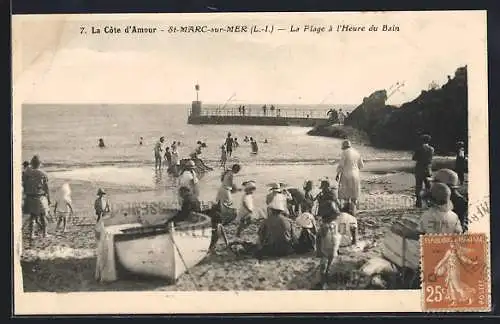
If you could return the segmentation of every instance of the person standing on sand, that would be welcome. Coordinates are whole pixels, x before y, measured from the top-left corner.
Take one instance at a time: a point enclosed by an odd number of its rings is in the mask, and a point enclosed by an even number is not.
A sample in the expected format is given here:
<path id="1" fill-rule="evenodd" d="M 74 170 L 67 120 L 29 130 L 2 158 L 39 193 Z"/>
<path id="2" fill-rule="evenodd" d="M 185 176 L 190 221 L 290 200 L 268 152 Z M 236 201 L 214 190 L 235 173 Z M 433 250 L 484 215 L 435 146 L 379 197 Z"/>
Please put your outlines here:
<path id="1" fill-rule="evenodd" d="M 31 160 L 31 167 L 27 169 L 22 176 L 23 191 L 25 195 L 25 200 L 24 204 L 25 212 L 30 215 L 28 227 L 29 228 L 30 242 L 34 239 L 34 227 L 35 223 L 38 223 L 43 237 L 47 237 L 47 223 L 46 219 L 50 212 L 49 208 L 50 204 L 50 193 L 48 183 L 48 176 L 44 171 L 40 170 L 41 162 L 37 154 Z"/>
<path id="2" fill-rule="evenodd" d="M 231 137 L 231 133 L 229 133 L 228 132 L 227 137 L 225 142 L 226 150 L 228 157 L 230 157 L 232 156 L 233 146 L 233 138 Z"/>
<path id="3" fill-rule="evenodd" d="M 74 214 L 73 209 L 71 195 L 71 191 L 70 187 L 68 183 L 64 183 L 61 187 L 57 195 L 56 200 L 54 207 L 54 215 L 57 219 L 56 230 L 58 230 L 62 224 L 62 232 L 64 233 L 66 230 L 68 217 L 70 217 Z"/>
<path id="4" fill-rule="evenodd" d="M 98 223 L 101 219 L 111 212 L 110 207 L 109 201 L 106 196 L 106 192 L 100 188 L 99 188 L 97 192 L 97 198 L 94 203 L 94 208 L 97 218 L 96 222 Z"/>
<path id="5" fill-rule="evenodd" d="M 423 187 L 422 185 L 423 183 L 427 191 L 431 189 L 431 184 L 429 179 L 432 175 L 432 161 L 434 153 L 434 148 L 430 145 L 431 139 L 430 135 L 425 134 L 421 136 L 421 144 L 415 151 L 412 158 L 413 161 L 416 161 L 415 170 L 415 177 L 416 183 L 415 187 L 416 205 L 417 208 L 422 208 L 422 194 L 421 192 Z"/>
<path id="6" fill-rule="evenodd" d="M 464 147 L 465 145 L 463 141 L 458 141 L 457 144 L 457 149 L 455 163 L 455 170 L 458 176 L 460 183 L 460 185 L 463 185 L 464 181 L 465 173 L 467 166 L 467 158 L 465 153 L 465 149 Z"/>
<path id="7" fill-rule="evenodd" d="M 179 177 L 179 188 L 187 188 L 194 197 L 198 200 L 199 194 L 199 190 L 198 183 L 199 181 L 195 171 L 196 166 L 194 160 L 188 160 L 185 164 L 185 168 L 182 172 Z M 182 205 L 182 196 L 179 190 L 179 197 Z"/>
<path id="8" fill-rule="evenodd" d="M 317 213 L 316 217 L 317 216 L 321 218 L 328 216 L 331 211 L 331 204 L 333 201 L 338 207 L 339 203 L 338 198 L 331 186 L 329 179 L 325 179 L 320 182 L 320 193 L 313 199 L 318 201 Z"/>
<path id="9" fill-rule="evenodd" d="M 155 145 L 154 149 L 155 161 L 155 169 L 159 170 L 160 168 L 161 170 L 162 162 L 162 154 L 163 148 L 162 146 L 165 140 L 163 135 Z"/>
<path id="10" fill-rule="evenodd" d="M 247 181 L 243 183 L 244 189 L 244 193 L 241 205 L 237 215 L 237 219 L 238 225 L 236 233 L 236 237 L 241 237 L 241 232 L 249 226 L 254 217 L 254 206 L 253 195 L 256 189 L 256 185 L 255 181 Z"/>
<path id="11" fill-rule="evenodd" d="M 337 174 L 336 179 L 339 183 L 338 198 L 342 201 L 352 202 L 354 207 L 358 208 L 358 202 L 360 195 L 361 188 L 360 179 L 360 171 L 364 166 L 363 160 L 357 150 L 352 147 L 350 141 L 346 140 L 342 142 L 342 151 L 340 160 L 337 169 Z"/>

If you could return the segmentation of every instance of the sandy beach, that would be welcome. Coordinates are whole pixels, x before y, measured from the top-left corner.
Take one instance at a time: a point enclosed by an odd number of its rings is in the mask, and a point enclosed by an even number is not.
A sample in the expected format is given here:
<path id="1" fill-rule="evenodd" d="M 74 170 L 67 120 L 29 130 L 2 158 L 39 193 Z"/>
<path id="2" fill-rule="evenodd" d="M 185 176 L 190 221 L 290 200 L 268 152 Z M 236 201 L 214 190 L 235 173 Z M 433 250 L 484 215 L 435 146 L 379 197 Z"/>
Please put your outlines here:
<path id="1" fill-rule="evenodd" d="M 237 256 L 220 242 L 215 255 L 211 255 L 178 279 L 177 283 L 166 283 L 162 280 L 138 278 L 124 278 L 112 283 L 102 284 L 94 280 L 96 243 L 94 233 L 95 220 L 92 205 L 97 187 L 105 187 L 112 202 L 129 201 L 139 201 L 163 199 L 174 192 L 168 188 L 168 177 L 159 181 L 150 176 L 154 173 L 149 166 L 131 171 L 126 169 L 103 172 L 98 170 L 79 170 L 50 173 L 51 186 L 54 190 L 67 180 L 71 183 L 75 217 L 64 234 L 54 232 L 55 223 L 49 225 L 49 238 L 36 240 L 31 247 L 25 240 L 22 259 L 23 283 L 25 292 L 46 291 L 56 292 L 93 291 L 197 290 L 312 290 L 318 279 L 319 259 L 311 255 L 292 256 L 258 263 L 255 259 L 245 256 Z M 358 220 L 364 231 L 360 237 L 364 247 L 357 250 L 351 247 L 341 249 L 339 257 L 332 267 L 329 289 L 362 289 L 367 287 L 360 285 L 351 288 L 348 278 L 353 269 L 357 269 L 370 257 L 380 255 L 382 238 L 393 222 L 403 215 L 417 215 L 423 211 L 413 208 L 414 177 L 411 171 L 413 164 L 410 160 L 396 161 L 369 161 L 362 173 L 362 198 Z M 261 207 L 267 190 L 263 185 L 279 174 L 283 176 L 277 179 L 287 181 L 289 185 L 301 188 L 303 181 L 309 178 L 316 182 L 322 176 L 332 173 L 335 166 L 330 164 L 298 164 L 284 165 L 250 165 L 244 167 L 239 177 L 242 181 L 251 178 L 261 185 L 256 194 L 256 203 Z M 217 169 L 203 178 L 201 199 L 207 201 L 213 199 L 221 171 Z M 242 235 L 242 240 L 255 241 L 257 228 L 260 220 L 256 220 Z M 433 166 L 433 170 L 452 166 L 452 160 L 445 158 L 437 158 Z M 232 224 L 227 227 L 230 240 L 234 237 L 236 226 Z M 133 179 L 122 174 L 135 174 L 137 178 Z M 100 174 L 93 182 L 92 173 Z M 103 174 L 115 179 L 108 182 Z M 239 196 L 235 199 L 239 204 Z"/>

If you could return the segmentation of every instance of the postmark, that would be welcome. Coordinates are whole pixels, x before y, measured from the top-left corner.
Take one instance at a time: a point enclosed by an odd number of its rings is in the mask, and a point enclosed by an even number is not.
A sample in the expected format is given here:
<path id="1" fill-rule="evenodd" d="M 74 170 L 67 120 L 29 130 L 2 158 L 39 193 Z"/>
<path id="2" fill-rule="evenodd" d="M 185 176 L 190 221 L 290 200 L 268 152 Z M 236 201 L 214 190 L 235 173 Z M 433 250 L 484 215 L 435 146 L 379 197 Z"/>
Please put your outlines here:
<path id="1" fill-rule="evenodd" d="M 490 311 L 491 307 L 488 241 L 485 233 L 474 233 L 472 234 L 452 234 L 422 235 L 420 240 L 421 248 L 421 281 L 422 305 L 423 311 L 432 312 L 458 312 Z"/>

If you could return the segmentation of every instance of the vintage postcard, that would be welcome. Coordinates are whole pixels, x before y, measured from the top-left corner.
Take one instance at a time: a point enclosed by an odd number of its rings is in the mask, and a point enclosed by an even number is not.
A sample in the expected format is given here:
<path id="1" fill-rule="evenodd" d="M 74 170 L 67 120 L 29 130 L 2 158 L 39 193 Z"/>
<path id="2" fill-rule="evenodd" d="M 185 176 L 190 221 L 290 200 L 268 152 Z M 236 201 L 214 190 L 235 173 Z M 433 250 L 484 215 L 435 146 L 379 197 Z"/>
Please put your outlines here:
<path id="1" fill-rule="evenodd" d="M 51 15 L 19 15 L 13 17 L 13 52 L 14 226 L 15 314 L 138 314 L 302 312 L 489 312 L 491 307 L 486 11 L 428 11 L 424 12 L 373 12 Z"/>

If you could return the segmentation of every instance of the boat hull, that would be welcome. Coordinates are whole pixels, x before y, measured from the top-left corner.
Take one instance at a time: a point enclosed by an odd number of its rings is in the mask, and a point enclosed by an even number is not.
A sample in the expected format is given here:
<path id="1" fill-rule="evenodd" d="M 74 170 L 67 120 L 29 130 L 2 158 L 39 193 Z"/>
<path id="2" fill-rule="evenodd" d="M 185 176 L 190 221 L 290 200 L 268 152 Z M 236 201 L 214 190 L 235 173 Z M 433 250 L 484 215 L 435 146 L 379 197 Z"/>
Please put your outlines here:
<path id="1" fill-rule="evenodd" d="M 131 273 L 138 275 L 158 277 L 174 281 L 187 270 L 200 262 L 205 256 L 208 250 L 211 238 L 211 228 L 208 216 L 201 214 L 197 214 L 201 222 L 190 224 L 183 224 L 176 228 L 165 226 L 157 226 L 143 227 L 126 231 L 115 236 L 115 242 L 116 260 L 122 268 Z"/>
<path id="2" fill-rule="evenodd" d="M 407 268 L 415 270 L 419 268 L 420 262 L 420 247 L 419 240 L 418 221 L 405 216 L 402 220 L 396 222 L 391 226 L 391 230 L 385 235 L 383 243 L 383 256 L 387 259 L 401 268 Z"/>

